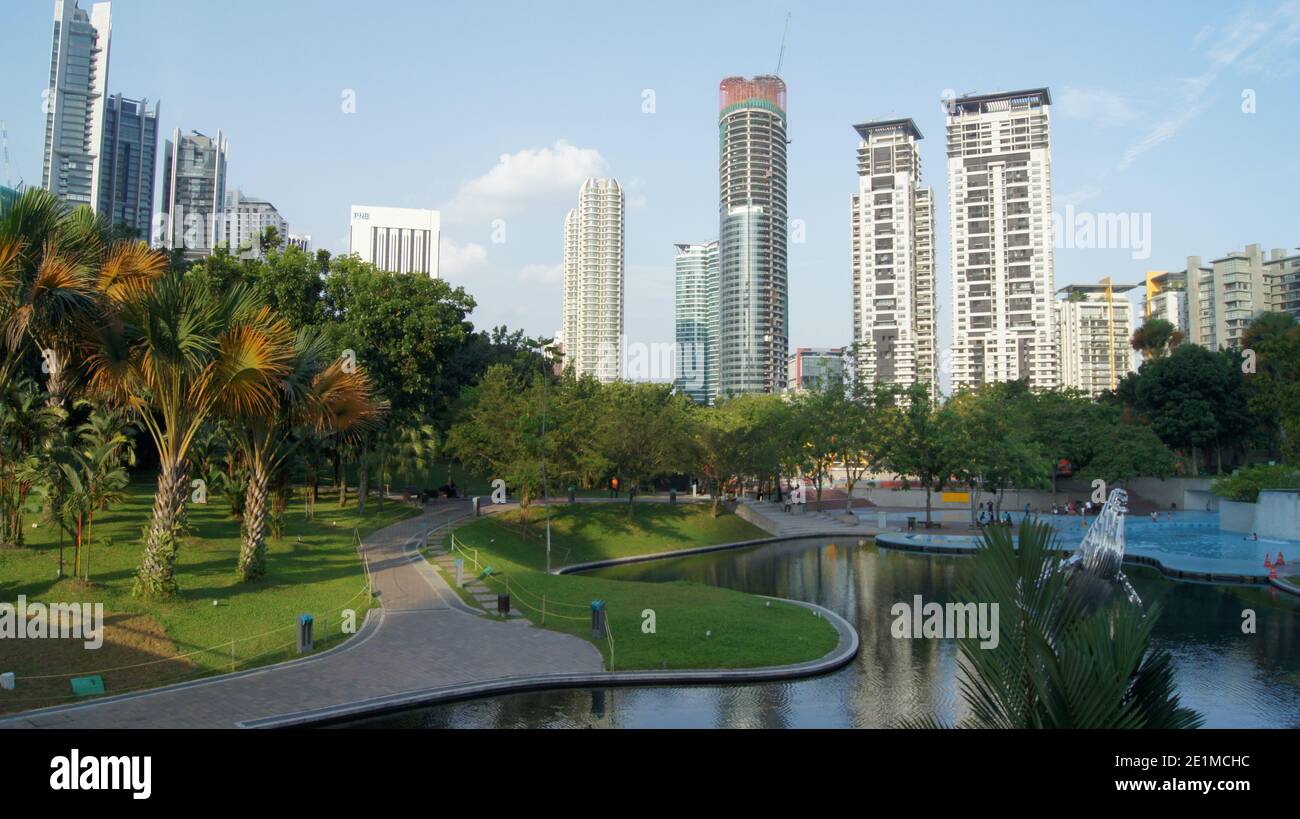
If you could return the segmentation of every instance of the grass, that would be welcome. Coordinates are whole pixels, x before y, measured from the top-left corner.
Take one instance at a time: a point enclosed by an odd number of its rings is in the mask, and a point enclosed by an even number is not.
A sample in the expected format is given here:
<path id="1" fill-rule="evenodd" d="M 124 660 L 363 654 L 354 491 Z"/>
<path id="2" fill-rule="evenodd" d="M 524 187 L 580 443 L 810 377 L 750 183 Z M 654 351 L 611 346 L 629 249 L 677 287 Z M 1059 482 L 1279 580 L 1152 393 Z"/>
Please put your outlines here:
<path id="1" fill-rule="evenodd" d="M 353 610 L 358 629 L 370 605 L 362 563 L 354 547 L 354 527 L 362 536 L 417 513 L 415 509 L 395 502 L 368 503 L 364 519 L 356 514 L 354 497 L 340 510 L 336 494 L 323 492 L 312 522 L 307 521 L 299 492 L 289 509 L 282 541 L 268 540 L 268 576 L 248 584 L 238 584 L 234 576 L 240 542 L 239 525 L 222 499 L 210 496 L 208 505 L 188 504 L 192 533 L 178 550 L 178 595 L 170 601 L 143 601 L 130 596 L 131 585 L 141 552 L 141 531 L 150 517 L 153 486 L 133 484 L 126 502 L 97 514 L 90 554 L 90 584 L 68 577 L 58 580 L 58 533 L 35 515 L 26 517 L 27 548 L 0 550 L 0 601 L 15 602 L 20 594 L 29 601 L 102 603 L 105 617 L 104 645 L 88 650 L 79 639 L 0 640 L 0 671 L 14 671 L 19 680 L 15 691 L 0 691 L 0 712 L 18 711 L 71 701 L 70 676 L 120 668 L 102 674 L 108 695 L 281 661 L 296 656 L 294 623 L 301 612 L 315 615 L 315 650 L 330 648 L 349 636 L 342 631 L 343 609 Z M 64 542 L 65 575 L 72 575 L 72 549 Z"/>
<path id="2" fill-rule="evenodd" d="M 804 607 L 692 582 L 652 583 L 620 581 L 580 575 L 552 575 L 545 572 L 544 540 L 539 514 L 533 513 L 527 537 L 521 536 L 516 513 L 481 519 L 455 530 L 456 541 L 494 571 L 487 585 L 511 594 L 512 604 L 536 624 L 592 641 L 612 670 L 742 668 L 794 663 L 820 658 L 835 647 L 838 638 L 833 626 Z M 552 509 L 552 549 L 556 567 L 605 558 L 631 556 L 762 537 L 764 533 L 730 513 L 712 519 L 707 506 L 644 504 L 629 522 L 623 505 L 580 504 Z M 611 639 L 593 639 L 590 627 L 590 601 L 604 600 Z M 654 612 L 654 634 L 643 629 L 648 611 Z"/>

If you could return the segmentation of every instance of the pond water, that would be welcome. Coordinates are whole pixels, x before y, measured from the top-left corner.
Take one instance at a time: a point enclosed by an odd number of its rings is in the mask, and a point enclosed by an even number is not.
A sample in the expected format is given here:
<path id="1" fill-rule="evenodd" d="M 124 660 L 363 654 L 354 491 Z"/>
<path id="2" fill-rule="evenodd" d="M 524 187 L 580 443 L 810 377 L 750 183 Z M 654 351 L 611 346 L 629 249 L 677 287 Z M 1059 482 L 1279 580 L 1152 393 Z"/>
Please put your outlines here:
<path id="1" fill-rule="evenodd" d="M 474 727 L 890 727 L 907 718 L 931 714 L 950 722 L 965 716 L 959 689 L 956 644 L 950 640 L 905 640 L 892 638 L 890 606 L 920 593 L 927 603 L 950 601 L 969 558 L 897 552 L 849 541 L 809 539 L 599 570 L 600 576 L 648 582 L 687 580 L 817 603 L 837 612 L 854 624 L 861 638 L 861 654 L 846 667 L 818 678 L 753 685 L 585 688 L 500 696 L 433 706 L 353 723 L 357 726 L 428 728 Z M 1145 604 L 1160 603 L 1164 609 L 1153 639 L 1173 655 L 1177 685 L 1185 704 L 1204 713 L 1208 727 L 1300 727 L 1300 606 L 1294 598 L 1270 588 L 1228 587 L 1170 581 L 1152 570 L 1129 566 L 1126 570 Z M 1242 634 L 1242 610 L 1255 610 L 1257 633 Z"/>

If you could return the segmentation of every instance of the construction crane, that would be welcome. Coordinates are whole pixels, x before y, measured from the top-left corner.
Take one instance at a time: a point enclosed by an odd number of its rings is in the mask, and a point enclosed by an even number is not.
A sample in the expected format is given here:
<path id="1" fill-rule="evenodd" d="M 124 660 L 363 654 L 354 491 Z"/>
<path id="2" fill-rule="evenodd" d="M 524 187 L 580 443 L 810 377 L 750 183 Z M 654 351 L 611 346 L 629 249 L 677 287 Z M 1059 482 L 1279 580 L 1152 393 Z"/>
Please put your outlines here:
<path id="1" fill-rule="evenodd" d="M 787 13 L 777 65 L 774 74 L 779 78 L 788 36 L 791 14 Z"/>

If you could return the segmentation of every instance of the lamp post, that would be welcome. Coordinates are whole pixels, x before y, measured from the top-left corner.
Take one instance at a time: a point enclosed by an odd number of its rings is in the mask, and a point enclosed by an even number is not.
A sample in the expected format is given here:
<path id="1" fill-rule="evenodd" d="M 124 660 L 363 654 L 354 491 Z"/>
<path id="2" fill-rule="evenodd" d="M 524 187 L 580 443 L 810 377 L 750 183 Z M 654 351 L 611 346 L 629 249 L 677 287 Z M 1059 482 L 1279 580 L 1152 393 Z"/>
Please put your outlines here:
<path id="1" fill-rule="evenodd" d="M 541 474 L 543 486 L 543 496 L 546 520 L 546 568 L 548 575 L 551 570 L 551 528 L 548 487 L 547 482 L 545 457 L 546 443 L 547 399 L 549 388 L 549 374 L 547 370 L 548 363 L 546 355 L 546 345 L 540 347 L 542 359 L 543 393 L 543 406 L 541 434 L 542 439 L 541 462 Z"/>

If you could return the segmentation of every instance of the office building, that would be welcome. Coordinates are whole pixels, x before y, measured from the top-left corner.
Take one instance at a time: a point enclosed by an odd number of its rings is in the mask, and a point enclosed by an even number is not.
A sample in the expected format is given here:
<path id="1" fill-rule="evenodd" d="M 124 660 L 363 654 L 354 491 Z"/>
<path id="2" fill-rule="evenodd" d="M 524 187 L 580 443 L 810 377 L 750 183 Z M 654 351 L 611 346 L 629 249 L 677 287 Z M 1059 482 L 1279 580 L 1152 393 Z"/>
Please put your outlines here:
<path id="1" fill-rule="evenodd" d="M 149 110 L 148 101 L 130 99 L 118 94 L 110 97 L 105 107 L 105 118 L 101 150 L 96 212 L 114 226 L 132 231 L 142 240 L 149 240 L 152 228 L 158 141 L 158 102 Z"/>
<path id="2" fill-rule="evenodd" d="M 433 278 L 439 278 L 440 213 L 434 210 L 352 205 L 351 210 L 349 252 L 385 271 L 399 273 L 423 273 Z"/>
<path id="3" fill-rule="evenodd" d="M 675 265 L 675 335 L 677 355 L 676 389 L 700 404 L 712 404 L 717 394 L 718 287 L 718 241 L 703 244 L 678 244 Z"/>
<path id="4" fill-rule="evenodd" d="M 176 128 L 171 139 L 165 143 L 161 202 L 162 212 L 160 245 L 170 250 L 182 249 L 187 258 L 199 258 L 210 254 L 215 246 L 224 239 L 221 229 L 224 209 L 227 166 L 227 141 L 219 130 L 214 139 L 196 131 L 184 135 Z"/>
<path id="5" fill-rule="evenodd" d="M 786 388 L 788 359 L 787 176 L 787 146 L 786 85 L 778 76 L 760 76 L 752 78 L 728 77 L 720 83 L 719 135 L 720 139 L 719 181 L 720 185 L 718 391 L 722 395 L 781 392 Z"/>
<path id="6" fill-rule="evenodd" d="M 43 109 L 46 114 L 42 185 L 71 207 L 87 205 L 95 209 L 100 182 L 111 33 L 111 3 L 95 3 L 88 14 L 73 0 L 56 0 L 54 7 L 54 26 L 49 82 Z"/>
<path id="7" fill-rule="evenodd" d="M 847 384 L 847 352 L 845 348 L 819 348 L 799 347 L 788 359 L 789 383 L 787 392 L 798 393 L 824 390 L 833 383 Z"/>
<path id="8" fill-rule="evenodd" d="M 1055 341 L 1051 166 L 1049 123 L 1050 94 L 1046 87 L 1015 92 L 964 96 L 948 101 L 947 125 L 951 280 L 953 297 L 953 331 L 952 380 L 955 388 L 1025 378 L 1033 389 L 1053 388 L 1061 381 Z"/>
<path id="9" fill-rule="evenodd" d="M 623 373 L 624 309 L 624 193 L 616 179 L 587 178 L 580 190 L 578 206 L 567 213 L 564 225 L 562 332 L 567 363 L 572 363 L 578 375 L 589 374 L 606 383 L 620 379 Z"/>
<path id="10" fill-rule="evenodd" d="M 905 388 L 917 383 L 926 386 L 932 396 L 937 395 L 938 383 L 932 189 L 921 187 L 921 164 L 918 145 L 923 136 L 911 118 L 863 123 L 854 127 L 861 139 L 857 152 L 860 190 L 852 198 L 851 226 L 853 290 L 853 319 L 857 375 L 868 384 L 890 384 Z"/>

